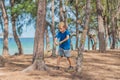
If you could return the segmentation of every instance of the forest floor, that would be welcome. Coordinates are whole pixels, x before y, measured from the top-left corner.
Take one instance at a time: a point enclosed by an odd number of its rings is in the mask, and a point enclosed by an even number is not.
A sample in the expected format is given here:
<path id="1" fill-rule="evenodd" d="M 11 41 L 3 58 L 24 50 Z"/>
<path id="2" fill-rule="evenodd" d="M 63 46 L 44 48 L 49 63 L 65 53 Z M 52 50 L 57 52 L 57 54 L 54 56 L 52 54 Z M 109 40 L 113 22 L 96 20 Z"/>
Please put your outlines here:
<path id="1" fill-rule="evenodd" d="M 78 74 L 77 73 L 73 71 L 74 72 L 66 72 L 66 70 L 65 70 L 68 66 L 68 61 L 67 63 L 66 58 L 63 58 L 61 61 L 60 68 L 61 66 L 60 70 L 56 70 L 54 69 L 56 65 L 56 59 L 58 58 L 49 57 L 50 54 L 46 55 L 45 60 L 46 66 L 47 64 L 50 68 L 50 71 L 42 71 L 26 72 L 21 72 L 30 65 L 31 65 L 32 57 L 32 55 L 13 56 L 11 56 L 7 58 L 6 57 L 7 61 L 5 67 L 1 67 L 0 70 L 0 80 L 120 80 L 120 50 L 110 50 L 105 53 L 100 53 L 97 51 L 90 51 L 84 52 L 84 59 L 83 61 L 82 72 Z M 72 65 L 75 66 L 75 61 L 77 53 L 76 51 L 71 51 L 72 57 Z"/>

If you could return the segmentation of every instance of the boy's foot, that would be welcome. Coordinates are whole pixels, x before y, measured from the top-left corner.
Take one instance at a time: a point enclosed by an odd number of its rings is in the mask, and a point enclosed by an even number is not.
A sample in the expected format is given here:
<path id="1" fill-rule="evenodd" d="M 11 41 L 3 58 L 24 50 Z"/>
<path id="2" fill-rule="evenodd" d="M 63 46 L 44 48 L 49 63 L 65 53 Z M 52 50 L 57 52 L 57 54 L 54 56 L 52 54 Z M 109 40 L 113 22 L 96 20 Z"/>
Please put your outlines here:
<path id="1" fill-rule="evenodd" d="M 69 66 L 65 71 L 69 72 L 73 72 L 74 70 L 72 66 Z"/>
<path id="2" fill-rule="evenodd" d="M 73 70 L 73 67 L 71 66 L 69 66 L 67 70 Z"/>

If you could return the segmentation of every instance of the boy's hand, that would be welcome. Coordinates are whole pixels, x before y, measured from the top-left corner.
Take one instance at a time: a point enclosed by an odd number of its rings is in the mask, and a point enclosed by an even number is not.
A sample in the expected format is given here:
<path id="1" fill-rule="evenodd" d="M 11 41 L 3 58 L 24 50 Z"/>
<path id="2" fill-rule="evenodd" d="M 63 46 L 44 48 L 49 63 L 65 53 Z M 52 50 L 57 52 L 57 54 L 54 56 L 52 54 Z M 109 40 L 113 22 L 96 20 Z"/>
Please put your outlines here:
<path id="1" fill-rule="evenodd" d="M 63 43 L 61 42 L 63 41 L 59 42 L 59 45 Z"/>
<path id="2" fill-rule="evenodd" d="M 58 47 L 59 43 L 59 42 L 55 42 L 55 43 Z"/>
<path id="3" fill-rule="evenodd" d="M 58 46 L 59 45 L 59 41 L 58 43 L 57 38 L 55 38 L 55 45 Z"/>
<path id="4" fill-rule="evenodd" d="M 57 46 L 63 43 L 61 42 L 55 42 L 55 43 Z"/>

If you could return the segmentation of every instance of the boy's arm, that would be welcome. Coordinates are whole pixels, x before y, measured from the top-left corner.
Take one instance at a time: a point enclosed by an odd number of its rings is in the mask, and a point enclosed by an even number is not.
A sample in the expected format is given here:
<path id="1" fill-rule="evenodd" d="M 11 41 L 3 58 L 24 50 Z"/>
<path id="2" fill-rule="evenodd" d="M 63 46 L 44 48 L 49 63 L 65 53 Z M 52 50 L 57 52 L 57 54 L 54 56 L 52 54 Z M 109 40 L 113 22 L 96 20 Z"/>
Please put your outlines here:
<path id="1" fill-rule="evenodd" d="M 57 36 L 55 39 L 55 44 L 58 45 L 59 43 L 57 41 Z"/>
<path id="2" fill-rule="evenodd" d="M 67 35 L 65 39 L 59 42 L 59 44 L 61 44 L 68 40 L 69 39 L 69 35 Z"/>

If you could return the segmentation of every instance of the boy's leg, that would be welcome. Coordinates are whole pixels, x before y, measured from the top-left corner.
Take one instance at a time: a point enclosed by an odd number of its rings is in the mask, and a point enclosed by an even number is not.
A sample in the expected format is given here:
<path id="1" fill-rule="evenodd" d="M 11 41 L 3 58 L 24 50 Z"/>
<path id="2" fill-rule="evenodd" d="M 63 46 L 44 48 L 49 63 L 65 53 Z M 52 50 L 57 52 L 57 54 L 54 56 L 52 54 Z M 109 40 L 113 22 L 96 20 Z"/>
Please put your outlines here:
<path id="1" fill-rule="evenodd" d="M 64 54 L 67 59 L 67 60 L 69 64 L 70 67 L 71 65 L 71 61 L 70 56 L 71 58 L 70 50 L 64 50 Z"/>
<path id="2" fill-rule="evenodd" d="M 73 69 L 71 61 L 71 60 L 70 56 L 71 58 L 70 50 L 64 50 L 65 57 L 66 57 L 69 64 L 69 66 L 67 70 L 72 70 Z"/>
<path id="3" fill-rule="evenodd" d="M 68 56 L 67 58 L 69 65 L 70 67 L 71 65 L 71 60 Z"/>
<path id="4" fill-rule="evenodd" d="M 57 65 L 59 68 L 61 58 L 63 57 L 59 56 L 58 56 L 57 61 Z"/>
<path id="5" fill-rule="evenodd" d="M 57 60 L 57 69 L 59 69 L 60 61 L 63 55 L 63 49 L 61 48 L 59 48 Z"/>
<path id="6" fill-rule="evenodd" d="M 68 72 L 70 70 L 71 71 L 72 70 L 73 72 L 73 68 L 71 64 L 71 60 L 70 57 L 67 57 L 67 59 L 69 63 L 69 67 L 67 68 Z"/>

